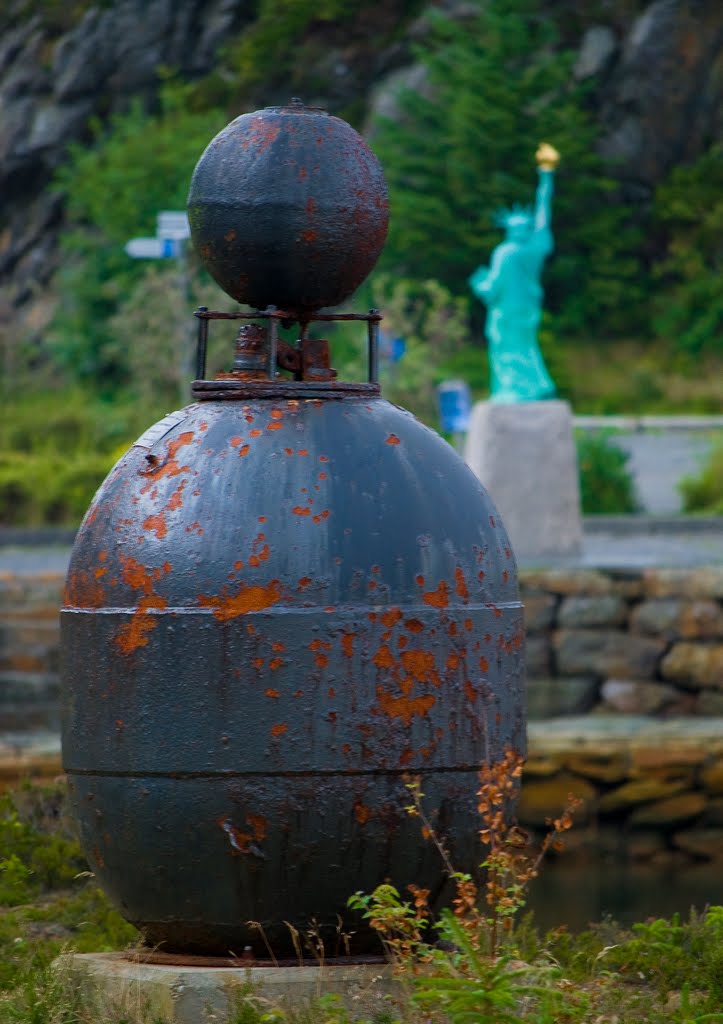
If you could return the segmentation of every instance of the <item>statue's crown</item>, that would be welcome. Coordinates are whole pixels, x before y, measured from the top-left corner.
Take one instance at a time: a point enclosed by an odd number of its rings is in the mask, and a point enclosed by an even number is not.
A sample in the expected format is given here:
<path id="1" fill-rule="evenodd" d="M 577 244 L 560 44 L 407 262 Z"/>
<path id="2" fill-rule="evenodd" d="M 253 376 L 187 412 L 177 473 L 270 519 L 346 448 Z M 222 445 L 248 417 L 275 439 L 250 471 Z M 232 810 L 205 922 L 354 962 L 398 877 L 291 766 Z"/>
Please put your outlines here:
<path id="1" fill-rule="evenodd" d="M 523 224 L 531 224 L 534 218 L 534 212 L 532 206 L 521 204 L 514 204 L 510 207 L 502 207 L 495 211 L 493 215 L 493 221 L 496 226 L 506 229 Z"/>

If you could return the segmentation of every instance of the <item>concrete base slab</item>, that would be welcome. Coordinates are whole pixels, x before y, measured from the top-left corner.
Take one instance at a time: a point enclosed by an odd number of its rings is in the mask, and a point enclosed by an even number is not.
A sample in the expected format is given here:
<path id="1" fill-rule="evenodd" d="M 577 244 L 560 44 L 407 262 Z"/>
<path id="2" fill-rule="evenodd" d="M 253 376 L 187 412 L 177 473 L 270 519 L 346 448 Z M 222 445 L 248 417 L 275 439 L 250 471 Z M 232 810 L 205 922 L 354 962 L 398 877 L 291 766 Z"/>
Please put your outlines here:
<path id="1" fill-rule="evenodd" d="M 474 406 L 468 435 L 465 459 L 487 490 L 500 513 L 517 557 L 526 562 L 558 557 L 575 557 L 581 555 L 583 538 L 576 450 L 573 437 L 573 419 L 569 404 L 561 400 L 508 404 L 481 401 Z"/>
<path id="2" fill-rule="evenodd" d="M 79 989 L 84 1006 L 88 1008 L 88 1020 L 106 1021 L 111 1014 L 135 1024 L 148 1021 L 156 1024 L 202 1024 L 207 1021 L 224 1022 L 241 1019 L 240 1008 L 245 1001 L 258 1009 L 259 1015 L 275 1007 L 299 1009 L 323 995 L 337 995 L 352 1019 L 371 1019 L 374 1015 L 393 1008 L 390 1003 L 402 996 L 401 984 L 393 979 L 389 964 L 327 964 L 315 966 L 240 967 L 198 966 L 202 958 L 192 957 L 193 966 L 184 965 L 180 956 L 176 965 L 140 963 L 133 953 L 65 954 L 55 961 L 55 968 L 69 976 Z"/>

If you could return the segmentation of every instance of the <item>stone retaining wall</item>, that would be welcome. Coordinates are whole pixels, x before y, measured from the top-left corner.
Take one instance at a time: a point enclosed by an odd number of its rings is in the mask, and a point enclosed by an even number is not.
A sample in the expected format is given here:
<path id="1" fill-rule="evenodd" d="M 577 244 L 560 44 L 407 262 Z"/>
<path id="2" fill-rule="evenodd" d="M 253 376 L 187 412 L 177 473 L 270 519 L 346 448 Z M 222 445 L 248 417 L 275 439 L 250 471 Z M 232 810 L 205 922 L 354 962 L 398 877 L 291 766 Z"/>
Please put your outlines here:
<path id="1" fill-rule="evenodd" d="M 584 713 L 646 714 L 658 717 L 723 715 L 723 567 L 697 569 L 579 570 L 523 571 L 520 576 L 527 626 L 528 707 L 530 720 Z"/>

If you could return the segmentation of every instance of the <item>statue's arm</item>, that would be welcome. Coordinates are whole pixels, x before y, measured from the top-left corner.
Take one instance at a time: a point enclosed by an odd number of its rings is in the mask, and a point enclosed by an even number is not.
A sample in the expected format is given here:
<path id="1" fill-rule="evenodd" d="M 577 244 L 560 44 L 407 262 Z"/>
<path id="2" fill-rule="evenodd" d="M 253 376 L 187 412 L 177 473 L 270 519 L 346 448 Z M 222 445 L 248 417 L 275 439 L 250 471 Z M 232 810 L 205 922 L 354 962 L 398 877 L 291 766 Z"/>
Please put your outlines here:
<path id="1" fill-rule="evenodd" d="M 481 266 L 469 277 L 469 284 L 475 296 L 488 305 L 492 304 L 499 293 L 501 270 L 503 262 L 499 245 L 493 252 L 490 267 Z"/>
<path id="2" fill-rule="evenodd" d="M 539 167 L 538 172 L 538 183 L 536 192 L 534 225 L 536 230 L 551 229 L 552 200 L 554 192 L 554 171 Z"/>

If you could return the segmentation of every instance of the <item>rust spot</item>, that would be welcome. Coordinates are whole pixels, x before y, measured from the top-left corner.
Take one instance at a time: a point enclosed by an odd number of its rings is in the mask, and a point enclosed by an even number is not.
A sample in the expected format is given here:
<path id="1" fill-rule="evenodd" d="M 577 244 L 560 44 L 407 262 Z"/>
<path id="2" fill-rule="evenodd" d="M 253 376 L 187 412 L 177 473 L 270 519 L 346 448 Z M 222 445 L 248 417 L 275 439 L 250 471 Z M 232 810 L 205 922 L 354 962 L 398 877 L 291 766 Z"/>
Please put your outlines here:
<path id="1" fill-rule="evenodd" d="M 448 587 L 445 581 L 441 581 L 435 590 L 427 592 L 422 595 L 422 600 L 431 606 L 442 609 L 448 607 Z"/>
<path id="2" fill-rule="evenodd" d="M 265 696 L 273 699 L 277 699 L 281 696 L 280 691 L 269 687 L 265 691 Z"/>
<path id="3" fill-rule="evenodd" d="M 321 480 L 326 480 L 328 477 L 326 473 L 320 472 L 318 475 L 318 479 Z"/>
<path id="4" fill-rule="evenodd" d="M 502 618 L 502 610 L 497 606 L 491 603 L 487 603 L 486 607 L 492 610 L 495 618 Z"/>
<path id="5" fill-rule="evenodd" d="M 302 698 L 304 695 L 304 691 L 300 689 L 298 689 L 298 690 L 294 692 L 292 696 L 295 698 Z"/>
<path id="6" fill-rule="evenodd" d="M 381 621 L 384 626 L 389 629 L 393 628 L 398 621 L 402 618 L 402 613 L 400 609 L 396 608 L 391 608 L 381 616 Z"/>
<path id="7" fill-rule="evenodd" d="M 370 580 L 368 584 L 368 590 L 372 590 L 376 589 L 378 583 L 374 580 Z"/>
<path id="8" fill-rule="evenodd" d="M 262 436 L 262 432 L 260 429 L 256 428 L 251 430 L 249 436 L 255 438 Z"/>
<path id="9" fill-rule="evenodd" d="M 393 433 L 390 433 L 384 442 L 389 445 L 399 445 L 400 441 L 399 437 Z"/>
<path id="10" fill-rule="evenodd" d="M 263 610 L 279 602 L 281 598 L 278 580 L 274 580 L 265 586 L 252 586 L 242 585 L 235 595 L 218 597 L 199 595 L 198 600 L 199 606 L 212 608 L 214 616 L 220 621 L 227 621 L 247 613 Z"/>
<path id="11" fill-rule="evenodd" d="M 254 837 L 257 841 L 261 841 L 266 838 L 267 824 L 267 819 L 258 814 L 250 813 L 246 816 L 246 822 L 251 826 Z"/>
<path id="12" fill-rule="evenodd" d="M 364 825 L 372 817 L 373 813 L 371 809 L 361 801 L 357 799 L 353 806 L 354 814 L 356 819 L 359 824 Z"/>
<path id="13" fill-rule="evenodd" d="M 335 724 L 338 716 L 336 711 L 331 711 L 327 714 L 326 718 L 331 724 Z"/>
<path id="14" fill-rule="evenodd" d="M 158 621 L 156 617 L 150 614 L 150 609 L 161 609 L 166 608 L 168 603 L 166 599 L 155 595 L 149 595 L 140 599 L 138 606 L 129 622 L 122 625 L 113 641 L 123 655 L 128 655 L 149 643 L 149 636 L 158 625 Z"/>
<path id="15" fill-rule="evenodd" d="M 287 649 L 284 644 L 280 642 L 273 642 L 271 646 L 272 646 L 272 651 L 277 652 L 283 652 Z"/>
<path id="16" fill-rule="evenodd" d="M 485 576 L 486 575 L 484 571 L 480 571 L 479 573 L 478 571 L 478 578 L 480 581 L 484 580 Z"/>
<path id="17" fill-rule="evenodd" d="M 269 665 L 270 671 L 275 671 L 279 669 L 284 663 L 284 658 L 277 658 L 270 659 Z"/>
<path id="18" fill-rule="evenodd" d="M 377 700 L 382 713 L 392 718 L 400 718 L 406 725 L 410 725 L 413 717 L 425 717 L 436 702 L 435 697 L 431 694 L 424 695 L 414 698 L 404 694 L 397 696 L 391 694 L 379 685 L 376 689 Z"/>
<path id="19" fill-rule="evenodd" d="M 234 569 L 237 571 L 241 570 L 245 564 L 241 561 L 236 561 L 234 564 Z"/>
<path id="20" fill-rule="evenodd" d="M 447 671 L 455 671 L 459 666 L 461 660 L 458 654 L 453 652 L 448 655 L 445 666 Z"/>
<path id="21" fill-rule="evenodd" d="M 348 743 L 344 743 L 342 746 L 342 753 L 347 756 L 351 754 L 351 745 Z"/>
<path id="22" fill-rule="evenodd" d="M 413 758 L 413 752 L 411 748 L 406 748 L 401 754 L 399 759 L 399 763 L 401 767 L 408 765 Z"/>
<path id="23" fill-rule="evenodd" d="M 284 450 L 285 454 L 289 456 L 293 455 L 293 449 L 289 447 L 285 447 Z"/>
<path id="24" fill-rule="evenodd" d="M 424 631 L 424 626 L 423 622 L 416 618 L 412 618 L 405 621 L 404 625 L 407 630 L 412 633 L 416 634 Z"/>
<path id="25" fill-rule="evenodd" d="M 329 659 L 327 655 L 321 652 L 317 652 L 314 656 L 315 663 L 318 668 L 323 669 L 328 666 Z"/>
<path id="26" fill-rule="evenodd" d="M 309 197 L 306 202 L 306 213 L 312 217 L 316 211 L 316 201 L 313 197 Z"/>
<path id="27" fill-rule="evenodd" d="M 408 638 L 404 635 L 400 635 L 397 640 L 397 644 L 400 649 L 406 648 L 408 643 Z"/>
<path id="28" fill-rule="evenodd" d="M 469 598 L 469 593 L 462 568 L 458 566 L 455 570 L 455 589 L 458 596 L 466 603 Z"/>
<path id="29" fill-rule="evenodd" d="M 464 629 L 469 632 L 471 632 L 473 628 L 473 623 L 472 619 L 468 618 L 464 620 Z"/>
<path id="30" fill-rule="evenodd" d="M 243 438 L 239 436 L 235 436 L 229 439 L 229 443 L 231 447 L 239 447 L 243 442 Z"/>
<path id="31" fill-rule="evenodd" d="M 308 450 L 306 449 L 299 449 L 297 453 L 300 456 L 307 456 L 308 454 Z"/>
<path id="32" fill-rule="evenodd" d="M 296 506 L 291 510 L 294 515 L 301 516 L 310 516 L 310 508 L 306 507 Z"/>
<path id="33" fill-rule="evenodd" d="M 270 415 L 271 419 L 278 420 L 283 419 L 283 414 L 282 410 L 275 408 L 271 410 Z"/>
<path id="34" fill-rule="evenodd" d="M 334 687 L 329 687 L 328 691 L 328 695 L 329 699 L 334 699 L 336 695 Z"/>
<path id="35" fill-rule="evenodd" d="M 320 455 L 319 457 L 319 461 L 322 462 L 329 462 L 329 457 L 324 455 Z"/>
<path id="36" fill-rule="evenodd" d="M 268 424 L 266 430 L 271 431 L 283 429 L 283 424 L 275 421 Z"/>
<path id="37" fill-rule="evenodd" d="M 481 656 L 479 660 L 479 667 L 482 672 L 487 673 L 489 669 L 488 659 L 484 656 Z"/>
<path id="38" fill-rule="evenodd" d="M 456 636 L 458 631 L 457 625 L 454 621 L 449 624 L 448 631 L 450 637 Z"/>
<path id="39" fill-rule="evenodd" d="M 395 664 L 395 660 L 388 646 L 384 644 L 378 650 L 372 660 L 375 665 L 380 668 L 392 668 Z"/>
<path id="40" fill-rule="evenodd" d="M 267 517 L 263 515 L 258 517 L 258 522 L 261 523 L 265 523 L 267 518 Z"/>
<path id="41" fill-rule="evenodd" d="M 312 229 L 307 229 L 302 232 L 300 237 L 302 241 L 309 242 L 314 242 L 317 237 L 317 231 Z"/>
<path id="42" fill-rule="evenodd" d="M 244 418 L 248 423 L 252 423 L 253 422 L 255 417 L 251 414 L 247 413 Z"/>
<path id="43" fill-rule="evenodd" d="M 420 574 L 415 577 L 415 582 L 416 582 L 418 586 L 422 587 L 425 583 L 425 579 L 423 575 Z"/>
<path id="44" fill-rule="evenodd" d="M 236 237 L 236 233 L 235 229 L 231 229 L 224 235 L 224 239 L 228 242 L 233 242 Z"/>
<path id="45" fill-rule="evenodd" d="M 311 584 L 312 580 L 310 577 L 303 577 L 298 580 L 298 585 L 300 589 L 305 589 Z"/>
<path id="46" fill-rule="evenodd" d="M 434 653 L 418 650 L 406 650 L 401 652 L 400 659 L 405 670 L 412 678 L 421 683 L 430 682 L 438 686 L 440 682 L 436 667 Z"/>
<path id="47" fill-rule="evenodd" d="M 108 568 L 100 567 L 95 570 L 94 575 L 96 579 L 100 579 L 108 573 Z"/>
<path id="48" fill-rule="evenodd" d="M 285 734 L 288 730 L 288 724 L 284 723 L 276 723 L 271 728 L 271 735 L 275 738 Z"/>
<path id="49" fill-rule="evenodd" d="M 253 662 L 254 667 L 259 671 L 263 669 L 264 663 L 264 659 L 260 657 L 256 657 Z"/>
<path id="50" fill-rule="evenodd" d="M 167 533 L 167 525 L 165 519 L 165 513 L 162 511 L 155 515 L 148 516 L 142 523 L 142 529 L 155 533 L 158 539 L 163 539 Z"/>
<path id="51" fill-rule="evenodd" d="M 99 562 L 103 562 L 107 560 L 109 554 L 108 550 L 103 550 L 98 553 L 98 560 Z"/>
<path id="52" fill-rule="evenodd" d="M 511 551 L 509 547 L 505 547 L 504 552 L 507 559 L 511 559 Z"/>
<path id="53" fill-rule="evenodd" d="M 240 457 L 245 457 L 250 450 L 250 446 L 247 444 L 245 444 L 240 447 L 238 453 Z"/>

